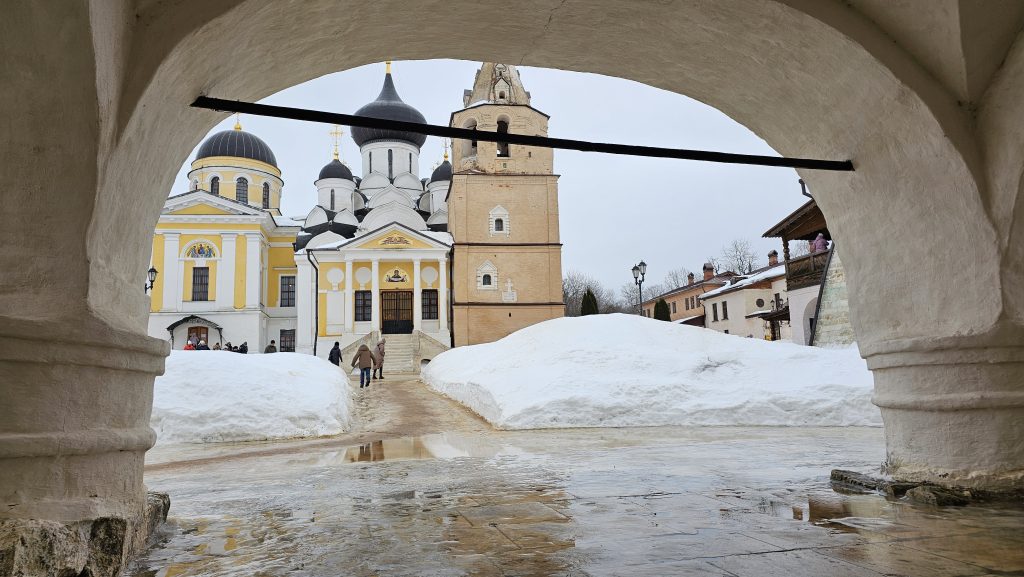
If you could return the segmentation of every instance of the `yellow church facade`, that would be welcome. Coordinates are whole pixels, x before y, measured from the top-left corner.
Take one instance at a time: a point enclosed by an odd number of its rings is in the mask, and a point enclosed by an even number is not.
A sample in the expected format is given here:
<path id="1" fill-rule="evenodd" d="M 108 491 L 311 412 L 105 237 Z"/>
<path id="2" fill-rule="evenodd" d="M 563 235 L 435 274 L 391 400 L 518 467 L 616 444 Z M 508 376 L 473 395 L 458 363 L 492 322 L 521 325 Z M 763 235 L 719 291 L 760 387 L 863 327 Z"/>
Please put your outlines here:
<path id="1" fill-rule="evenodd" d="M 237 126 L 212 135 L 200 147 L 188 174 L 190 190 L 167 199 L 153 238 L 152 265 L 160 271 L 151 293 L 150 335 L 169 339 L 176 350 L 201 339 L 209 347 L 246 344 L 249 351 L 260 352 L 272 341 L 278 350 L 311 353 L 326 357 L 335 341 L 347 352 L 385 336 L 398 348 L 410 348 L 416 358 L 427 358 L 448 347 L 496 340 L 524 326 L 562 315 L 557 186 L 550 150 L 504 144 L 456 142 L 451 163 L 447 157 L 424 179 L 419 174 L 419 155 L 425 136 L 403 131 L 353 128 L 351 136 L 360 149 L 360 171 L 356 174 L 336 156 L 313 181 L 317 202 L 304 218 L 284 218 L 280 210 L 284 181 L 269 145 Z M 546 135 L 548 117 L 531 107 L 515 66 L 485 63 L 465 96 L 465 108 L 452 114 L 452 125 Z M 423 116 L 400 98 L 389 68 L 379 95 L 355 114 L 424 123 Z"/>

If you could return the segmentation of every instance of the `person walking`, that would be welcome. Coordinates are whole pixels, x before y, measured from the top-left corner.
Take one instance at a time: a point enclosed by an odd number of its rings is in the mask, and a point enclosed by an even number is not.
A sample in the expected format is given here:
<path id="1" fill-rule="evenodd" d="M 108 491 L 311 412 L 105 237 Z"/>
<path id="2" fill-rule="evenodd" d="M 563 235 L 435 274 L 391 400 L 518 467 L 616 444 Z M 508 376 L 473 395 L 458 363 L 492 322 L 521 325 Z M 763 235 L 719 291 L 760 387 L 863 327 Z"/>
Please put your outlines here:
<path id="1" fill-rule="evenodd" d="M 239 353 L 246 354 L 248 353 L 248 348 L 247 341 L 245 341 L 239 346 L 238 351 Z"/>
<path id="2" fill-rule="evenodd" d="M 340 344 L 336 341 L 332 349 L 330 350 L 328 358 L 329 362 L 337 366 L 340 366 L 341 359 L 341 355 Z"/>
<path id="3" fill-rule="evenodd" d="M 184 350 L 188 351 L 192 351 L 196 350 L 196 348 L 192 343 L 191 341 L 187 341 L 183 349 Z"/>
<path id="4" fill-rule="evenodd" d="M 205 340 L 200 340 L 198 346 L 196 346 L 196 350 L 210 350 L 210 347 L 206 344 Z"/>
<path id="5" fill-rule="evenodd" d="M 264 352 L 265 354 L 270 353 L 275 353 L 277 352 L 276 341 L 271 339 L 270 344 L 269 344 L 265 347 Z"/>
<path id="6" fill-rule="evenodd" d="M 383 337 L 376 346 L 373 352 L 376 365 L 374 369 L 373 376 L 375 378 L 383 379 L 383 366 L 385 354 L 385 345 L 386 341 Z M 379 370 L 379 378 L 377 375 Z"/>
<path id="7" fill-rule="evenodd" d="M 370 387 L 371 378 L 371 368 L 375 365 L 373 352 L 363 343 L 359 348 L 353 358 L 351 365 L 360 369 L 360 388 Z"/>

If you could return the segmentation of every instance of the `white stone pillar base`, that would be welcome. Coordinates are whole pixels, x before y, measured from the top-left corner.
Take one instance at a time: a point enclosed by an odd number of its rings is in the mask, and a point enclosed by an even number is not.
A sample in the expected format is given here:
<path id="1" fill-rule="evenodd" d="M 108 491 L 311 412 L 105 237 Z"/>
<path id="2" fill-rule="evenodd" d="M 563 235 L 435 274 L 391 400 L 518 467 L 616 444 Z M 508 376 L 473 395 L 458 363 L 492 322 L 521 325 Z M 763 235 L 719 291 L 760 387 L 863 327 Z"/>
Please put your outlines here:
<path id="1" fill-rule="evenodd" d="M 887 455 L 885 470 L 899 480 L 928 481 L 943 485 L 979 488 L 998 491 L 1024 488 L 1024 347 L 1021 339 L 1004 336 L 1000 338 L 958 338 L 937 340 L 933 342 L 911 341 L 861 348 L 875 379 L 874 403 L 880 407 L 885 428 Z"/>

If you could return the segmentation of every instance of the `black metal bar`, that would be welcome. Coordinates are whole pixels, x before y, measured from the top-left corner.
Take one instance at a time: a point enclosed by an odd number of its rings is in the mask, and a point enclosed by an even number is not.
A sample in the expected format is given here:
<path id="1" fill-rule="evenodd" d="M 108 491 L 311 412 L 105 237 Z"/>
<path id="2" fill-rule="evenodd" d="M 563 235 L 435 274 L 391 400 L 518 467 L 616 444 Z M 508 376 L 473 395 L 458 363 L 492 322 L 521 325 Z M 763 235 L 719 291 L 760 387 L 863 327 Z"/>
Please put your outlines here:
<path id="1" fill-rule="evenodd" d="M 635 156 L 692 160 L 713 162 L 835 171 L 854 171 L 854 166 L 851 160 L 841 161 L 740 154 L 719 152 L 604 143 L 509 133 L 501 133 L 436 125 L 415 123 L 320 111 L 236 101 L 200 96 L 192 103 L 192 107 L 228 112 L 367 128 L 388 129 L 456 139 L 509 143 L 529 146 Z"/>

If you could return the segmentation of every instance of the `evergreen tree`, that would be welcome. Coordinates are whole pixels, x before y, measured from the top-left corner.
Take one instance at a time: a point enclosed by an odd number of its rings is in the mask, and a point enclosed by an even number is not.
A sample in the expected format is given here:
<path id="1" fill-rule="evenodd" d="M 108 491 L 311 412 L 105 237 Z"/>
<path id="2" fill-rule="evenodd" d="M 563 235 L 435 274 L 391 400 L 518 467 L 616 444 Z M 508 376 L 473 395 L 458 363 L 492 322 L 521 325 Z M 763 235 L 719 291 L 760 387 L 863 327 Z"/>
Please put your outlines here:
<path id="1" fill-rule="evenodd" d="M 589 287 L 587 288 L 582 300 L 581 305 L 580 316 L 583 316 L 595 314 L 599 314 L 599 310 L 596 297 Z"/>
<path id="2" fill-rule="evenodd" d="M 663 299 L 659 299 L 655 304 L 653 318 L 657 320 L 670 321 L 670 310 L 667 302 Z"/>

